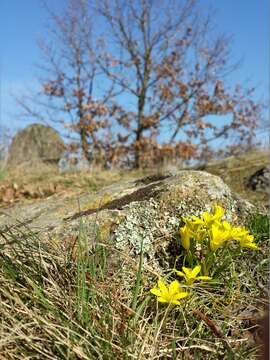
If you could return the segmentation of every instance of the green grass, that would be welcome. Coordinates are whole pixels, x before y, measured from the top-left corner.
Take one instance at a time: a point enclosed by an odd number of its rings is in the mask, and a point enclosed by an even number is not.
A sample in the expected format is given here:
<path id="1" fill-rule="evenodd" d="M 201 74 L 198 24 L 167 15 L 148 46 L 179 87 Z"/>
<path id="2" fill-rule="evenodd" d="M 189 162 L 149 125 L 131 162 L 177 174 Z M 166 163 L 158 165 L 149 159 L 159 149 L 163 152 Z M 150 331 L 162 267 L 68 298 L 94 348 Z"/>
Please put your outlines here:
<path id="1" fill-rule="evenodd" d="M 256 238 L 256 239 L 259 244 L 261 243 L 263 244 L 265 240 L 267 240 L 269 236 L 269 218 L 266 214 L 256 213 L 255 213 L 251 215 L 251 216 L 248 223 L 248 227 L 252 233 L 253 233 Z"/>
<path id="2" fill-rule="evenodd" d="M 225 275 L 219 276 L 215 282 L 195 285 L 183 305 L 170 309 L 157 303 L 155 298 L 149 294 L 149 290 L 156 282 L 156 276 L 145 268 L 143 255 L 143 243 L 139 261 L 132 259 L 126 254 L 119 252 L 109 242 L 101 244 L 97 227 L 95 239 L 89 239 L 82 221 L 75 246 L 71 245 L 65 248 L 60 243 L 58 248 L 38 239 L 27 227 L 19 234 L 2 234 L 0 258 L 0 359 L 67 359 L 71 360 L 84 359 L 253 359 L 258 357 L 259 344 L 251 340 L 257 331 L 256 318 L 268 301 L 262 296 L 262 287 L 267 286 L 268 276 L 267 250 L 269 221 L 267 217 L 256 214 L 249 221 L 249 227 L 263 250 L 259 252 L 245 250 L 241 256 L 235 254 L 231 265 Z M 203 319 L 201 313 L 220 331 L 221 337 Z M 90 247 L 92 240 L 94 245 Z"/>

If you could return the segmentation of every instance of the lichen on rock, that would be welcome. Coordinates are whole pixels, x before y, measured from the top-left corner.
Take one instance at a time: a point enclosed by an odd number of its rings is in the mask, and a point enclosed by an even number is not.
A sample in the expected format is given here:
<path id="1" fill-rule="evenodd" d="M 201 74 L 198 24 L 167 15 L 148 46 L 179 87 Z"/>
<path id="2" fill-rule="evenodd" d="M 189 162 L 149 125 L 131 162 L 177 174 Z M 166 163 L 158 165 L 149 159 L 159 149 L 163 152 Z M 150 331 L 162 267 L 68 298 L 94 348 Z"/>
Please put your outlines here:
<path id="1" fill-rule="evenodd" d="M 116 248 L 122 250 L 130 245 L 135 255 L 139 255 L 141 247 L 141 243 L 143 242 L 143 251 L 146 253 L 151 253 L 151 246 L 154 241 L 154 237 L 155 223 L 157 205 L 154 199 L 147 202 L 134 202 L 128 205 L 128 212 L 121 224 L 119 225 L 114 234 L 115 244 Z"/>

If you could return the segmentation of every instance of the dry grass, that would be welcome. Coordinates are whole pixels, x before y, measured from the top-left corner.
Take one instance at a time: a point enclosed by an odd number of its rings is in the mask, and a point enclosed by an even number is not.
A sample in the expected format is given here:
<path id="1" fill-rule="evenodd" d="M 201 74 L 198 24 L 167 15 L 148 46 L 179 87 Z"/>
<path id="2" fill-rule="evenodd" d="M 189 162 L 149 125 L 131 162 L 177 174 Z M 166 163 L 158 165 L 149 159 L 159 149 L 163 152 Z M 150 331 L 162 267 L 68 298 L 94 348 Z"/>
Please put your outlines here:
<path id="1" fill-rule="evenodd" d="M 80 172 L 74 171 L 60 172 L 55 166 L 47 165 L 40 165 L 27 168 L 23 166 L 8 170 L 4 167 L 0 167 L 0 184 L 3 186 L 10 186 L 15 183 L 20 187 L 25 186 L 31 187 L 34 189 L 38 187 L 43 188 L 50 186 L 55 189 L 55 192 L 69 192 L 96 191 L 103 187 L 125 178 L 135 178 L 160 172 L 163 168 L 155 168 L 140 170 L 133 170 L 129 171 L 123 170 L 102 170 L 98 168 Z M 269 150 L 259 150 L 237 157 L 233 157 L 218 161 L 211 162 L 203 166 L 196 167 L 217 175 L 221 177 L 231 188 L 245 198 L 250 200 L 257 204 L 266 204 L 268 200 L 268 194 L 255 192 L 247 189 L 245 180 L 257 170 L 269 164 Z"/>
<path id="2" fill-rule="evenodd" d="M 78 237 L 76 259 L 72 249 L 52 249 L 50 245 L 40 241 L 28 228 L 23 229 L 19 241 L 16 235 L 6 238 L 0 233 L 0 360 L 46 359 L 62 360 L 93 359 L 199 359 L 257 359 L 260 346 L 258 339 L 260 335 L 258 320 L 267 304 L 269 220 L 266 216 L 258 215 L 248 220 L 249 226 L 262 250 L 258 253 L 247 250 L 240 256 L 233 254 L 231 266 L 213 282 L 195 286 L 183 306 L 168 310 L 166 306 L 158 305 L 148 290 L 155 284 L 157 275 L 145 265 L 116 250 L 111 243 L 100 243 L 97 231 L 96 247 L 89 252 L 86 248 L 86 237 L 83 222 Z M 15 182 L 21 185 L 44 186 L 50 182 L 63 186 L 61 191 L 77 192 L 93 191 L 120 179 L 145 175 L 156 171 L 126 173 L 119 171 L 112 172 L 82 173 L 73 172 L 61 174 L 54 168 L 43 167 L 26 173 L 24 169 L 2 173 L 2 184 Z M 254 196 L 243 187 L 245 177 L 268 163 L 267 155 L 256 154 L 249 157 L 228 160 L 207 166 L 205 170 L 220 175 L 234 189 L 250 199 Z"/>
<path id="3" fill-rule="evenodd" d="M 55 184 L 64 189 L 69 190 L 73 189 L 80 190 L 87 190 L 91 189 L 95 191 L 100 188 L 106 185 L 109 185 L 113 182 L 121 179 L 128 173 L 120 170 L 107 170 L 94 169 L 87 171 L 72 171 L 62 172 L 55 166 L 43 164 L 36 167 L 28 167 L 30 168 L 18 167 L 5 171 L 5 176 L 3 179 L 3 183 L 16 183 L 20 186 L 26 184 L 34 186 L 45 186 L 49 184 Z M 138 172 L 130 171 L 127 176 L 133 176 Z"/>
<path id="4" fill-rule="evenodd" d="M 20 203 L 35 199 L 45 198 L 54 194 L 74 196 L 84 192 L 95 192 L 120 180 L 143 176 L 148 172 L 141 170 L 126 171 L 118 170 L 105 170 L 95 169 L 87 171 L 76 171 L 60 172 L 57 167 L 49 165 L 40 165 L 38 166 L 26 168 L 22 167 L 17 167 L 13 169 L 4 169 L 0 174 L 0 206 L 8 206 L 11 204 L 20 202 Z"/>
<path id="5" fill-rule="evenodd" d="M 168 310 L 166 306 L 158 305 L 148 291 L 156 282 L 156 274 L 145 267 L 142 256 L 140 264 L 126 254 L 116 251 L 110 243 L 99 243 L 97 234 L 97 246 L 84 256 L 88 240 L 82 222 L 79 235 L 77 258 L 73 257 L 70 249 L 52 251 L 49 244 L 42 243 L 27 229 L 22 232 L 26 235 L 18 242 L 15 237 L 8 240 L 2 239 L 0 258 L 0 298 L 1 302 L 0 315 L 0 359 L 10 360 L 21 359 L 150 359 L 256 359 L 260 345 L 257 341 L 258 331 L 258 317 L 267 303 L 263 290 L 267 283 L 268 273 L 267 245 L 268 237 L 268 218 L 259 216 L 250 220 L 250 227 L 262 249 L 260 252 L 245 251 L 240 257 L 234 256 L 230 268 L 212 283 L 196 285 L 183 305 Z M 118 258 L 113 267 L 110 262 L 111 258 Z"/>

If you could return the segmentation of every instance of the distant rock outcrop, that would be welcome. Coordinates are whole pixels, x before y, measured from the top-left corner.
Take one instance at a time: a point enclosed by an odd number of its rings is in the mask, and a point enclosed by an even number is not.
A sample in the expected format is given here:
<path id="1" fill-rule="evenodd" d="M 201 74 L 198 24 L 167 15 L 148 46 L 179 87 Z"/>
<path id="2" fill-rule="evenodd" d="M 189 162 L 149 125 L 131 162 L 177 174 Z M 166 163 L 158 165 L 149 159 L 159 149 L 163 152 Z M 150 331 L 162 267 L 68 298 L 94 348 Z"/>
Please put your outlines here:
<path id="1" fill-rule="evenodd" d="M 40 124 L 33 124 L 18 132 L 13 139 L 9 150 L 8 165 L 13 167 L 19 165 L 27 163 L 31 165 L 32 164 L 38 162 L 53 164 L 57 164 L 63 154 L 65 146 L 63 141 L 57 132 L 57 131 L 50 127 Z"/>

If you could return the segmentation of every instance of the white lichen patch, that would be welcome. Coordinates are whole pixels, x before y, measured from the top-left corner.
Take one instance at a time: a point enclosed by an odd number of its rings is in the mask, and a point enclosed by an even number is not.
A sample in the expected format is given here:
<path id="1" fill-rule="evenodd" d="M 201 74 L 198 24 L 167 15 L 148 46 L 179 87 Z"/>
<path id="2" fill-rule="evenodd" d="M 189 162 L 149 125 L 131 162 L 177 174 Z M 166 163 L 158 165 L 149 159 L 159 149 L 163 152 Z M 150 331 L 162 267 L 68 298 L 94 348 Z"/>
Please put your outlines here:
<path id="1" fill-rule="evenodd" d="M 153 244 L 154 236 L 155 224 L 156 210 L 157 206 L 154 200 L 150 201 L 134 202 L 127 206 L 128 210 L 128 213 L 122 223 L 119 225 L 114 234 L 115 241 L 115 245 L 117 249 L 122 250 L 126 248 L 127 246 L 131 246 L 131 250 L 136 256 L 140 253 L 142 241 L 143 243 L 143 251 L 149 253 L 151 249 L 151 245 Z"/>

